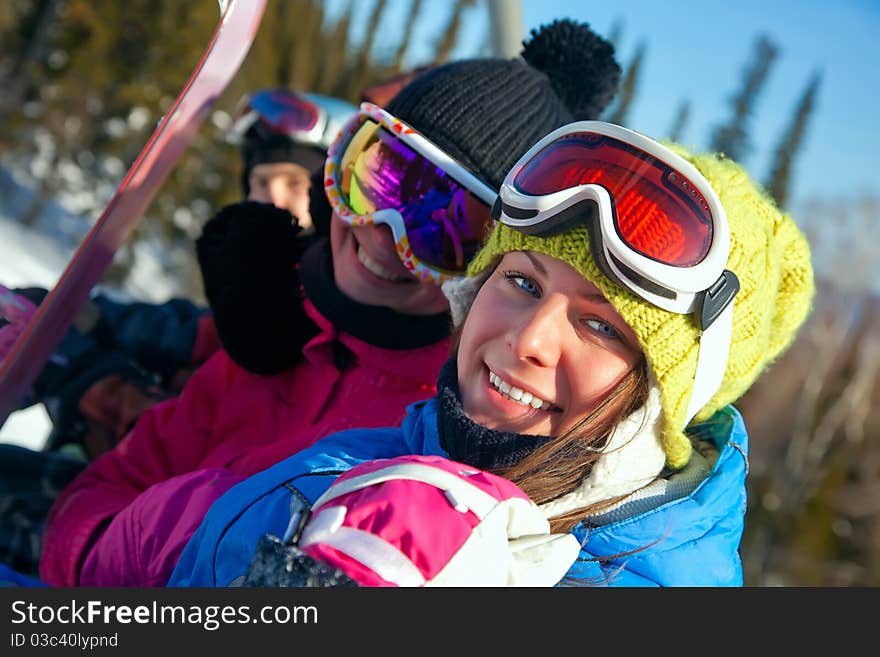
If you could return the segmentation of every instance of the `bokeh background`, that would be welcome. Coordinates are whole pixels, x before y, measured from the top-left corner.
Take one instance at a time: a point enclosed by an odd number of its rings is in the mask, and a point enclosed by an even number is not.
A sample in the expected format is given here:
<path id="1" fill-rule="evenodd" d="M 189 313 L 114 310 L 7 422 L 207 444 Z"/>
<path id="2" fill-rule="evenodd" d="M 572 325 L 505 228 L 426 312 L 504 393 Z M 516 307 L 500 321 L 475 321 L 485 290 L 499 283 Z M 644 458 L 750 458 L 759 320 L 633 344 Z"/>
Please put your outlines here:
<path id="1" fill-rule="evenodd" d="M 225 137 L 234 105 L 246 91 L 278 85 L 356 101 L 363 88 L 413 68 L 471 56 L 513 56 L 530 30 L 560 17 L 585 21 L 614 43 L 624 74 L 618 96 L 604 118 L 658 137 L 725 152 L 742 162 L 809 236 L 820 286 L 814 312 L 795 344 L 739 403 L 751 432 L 748 519 L 741 549 L 748 586 L 874 586 L 880 584 L 880 168 L 877 164 L 880 134 L 875 127 L 880 90 L 879 61 L 880 4 L 876 0 L 704 2 L 629 0 L 601 3 L 566 0 L 271 0 L 248 58 L 148 210 L 132 239 L 121 249 L 101 285 L 139 299 L 161 301 L 177 294 L 203 301 L 192 245 L 205 221 L 222 205 L 239 199 L 240 161 Z M 6 0 L 0 3 L 0 283 L 53 285 L 74 249 L 99 215 L 198 60 L 217 23 L 218 7 L 214 0 Z"/>

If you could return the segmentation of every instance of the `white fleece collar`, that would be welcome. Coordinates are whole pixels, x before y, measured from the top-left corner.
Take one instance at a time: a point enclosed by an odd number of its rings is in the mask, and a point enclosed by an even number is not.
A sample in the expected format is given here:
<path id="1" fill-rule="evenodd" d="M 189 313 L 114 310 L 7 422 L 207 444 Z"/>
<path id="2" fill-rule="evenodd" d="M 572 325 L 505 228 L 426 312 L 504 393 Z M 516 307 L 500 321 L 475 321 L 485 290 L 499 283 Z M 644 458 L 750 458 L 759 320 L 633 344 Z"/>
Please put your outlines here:
<path id="1" fill-rule="evenodd" d="M 552 518 L 573 510 L 615 497 L 629 494 L 653 481 L 664 467 L 665 457 L 660 438 L 662 425 L 659 387 L 652 380 L 646 403 L 621 422 L 613 431 L 603 452 L 579 487 L 573 491 L 539 506 L 547 518 Z"/>

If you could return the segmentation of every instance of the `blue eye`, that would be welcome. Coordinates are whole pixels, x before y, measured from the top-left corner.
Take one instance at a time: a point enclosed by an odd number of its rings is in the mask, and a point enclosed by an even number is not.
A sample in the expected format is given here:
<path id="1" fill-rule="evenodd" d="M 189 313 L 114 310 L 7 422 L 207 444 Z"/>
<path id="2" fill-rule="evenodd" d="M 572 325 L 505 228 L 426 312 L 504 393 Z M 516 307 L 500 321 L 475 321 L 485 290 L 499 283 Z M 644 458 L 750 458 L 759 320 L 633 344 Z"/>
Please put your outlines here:
<path id="1" fill-rule="evenodd" d="M 541 291 L 537 284 L 528 277 L 518 272 L 506 272 L 504 275 L 510 284 L 533 296 L 540 296 Z"/>
<path id="2" fill-rule="evenodd" d="M 596 319 L 591 319 L 584 321 L 591 329 L 604 336 L 615 339 L 619 339 L 620 336 L 617 330 L 609 323 Z"/>

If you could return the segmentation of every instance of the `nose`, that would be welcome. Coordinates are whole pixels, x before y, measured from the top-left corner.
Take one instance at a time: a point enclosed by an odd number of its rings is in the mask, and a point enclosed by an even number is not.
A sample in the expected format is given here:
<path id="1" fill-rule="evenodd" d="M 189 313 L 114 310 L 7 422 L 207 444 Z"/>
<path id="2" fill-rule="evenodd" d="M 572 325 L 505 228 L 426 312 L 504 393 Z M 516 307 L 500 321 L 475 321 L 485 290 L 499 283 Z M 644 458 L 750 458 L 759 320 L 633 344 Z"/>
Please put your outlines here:
<path id="1" fill-rule="evenodd" d="M 396 243 L 390 226 L 383 224 L 372 224 L 364 226 L 354 226 L 358 240 L 360 244 L 368 243 L 375 253 L 397 253 Z"/>
<path id="2" fill-rule="evenodd" d="M 269 196 L 272 203 L 276 206 L 280 208 L 289 210 L 290 196 L 290 192 L 286 178 L 283 176 L 274 176 L 269 182 Z"/>
<path id="3" fill-rule="evenodd" d="M 571 327 L 568 317 L 568 302 L 564 295 L 551 294 L 544 297 L 530 309 L 528 315 L 513 324 L 508 334 L 508 345 L 514 353 L 517 359 L 542 367 L 556 367 L 563 353 L 564 341 Z"/>

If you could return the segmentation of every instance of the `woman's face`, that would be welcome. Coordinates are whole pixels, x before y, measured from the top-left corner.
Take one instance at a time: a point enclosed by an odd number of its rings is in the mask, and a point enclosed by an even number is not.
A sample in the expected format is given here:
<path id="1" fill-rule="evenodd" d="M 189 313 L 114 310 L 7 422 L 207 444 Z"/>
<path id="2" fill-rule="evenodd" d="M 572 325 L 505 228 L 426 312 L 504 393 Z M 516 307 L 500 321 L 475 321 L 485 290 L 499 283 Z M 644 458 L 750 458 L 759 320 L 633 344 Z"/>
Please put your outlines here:
<path id="1" fill-rule="evenodd" d="M 506 254 L 478 293 L 463 327 L 457 358 L 459 383 L 465 412 L 474 421 L 491 429 L 534 435 L 557 436 L 569 430 L 598 405 L 639 362 L 642 354 L 635 334 L 596 287 L 565 262 L 537 252 L 513 252 Z"/>
<path id="2" fill-rule="evenodd" d="M 402 314 L 415 315 L 427 315 L 448 311 L 449 304 L 440 287 L 428 280 L 419 280 L 404 266 L 398 256 L 391 230 L 385 225 L 352 226 L 340 219 L 334 211 L 331 223 L 331 244 L 335 282 L 340 291 L 353 300 L 363 304 L 388 307 Z"/>

